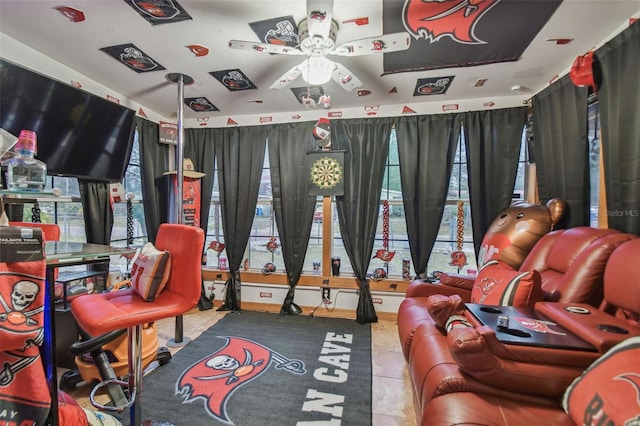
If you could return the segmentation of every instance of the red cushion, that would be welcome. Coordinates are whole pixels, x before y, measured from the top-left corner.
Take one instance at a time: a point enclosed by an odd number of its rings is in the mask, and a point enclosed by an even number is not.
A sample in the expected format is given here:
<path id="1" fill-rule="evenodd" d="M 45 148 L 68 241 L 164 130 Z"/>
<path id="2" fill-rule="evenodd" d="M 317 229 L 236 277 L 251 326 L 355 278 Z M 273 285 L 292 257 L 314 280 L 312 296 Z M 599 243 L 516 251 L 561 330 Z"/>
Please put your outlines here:
<path id="1" fill-rule="evenodd" d="M 595 362 L 567 388 L 563 400 L 563 408 L 576 424 L 595 424 L 626 425 L 637 424 L 640 417 L 640 373 L 638 361 L 640 357 L 640 337 L 632 337 L 615 346 Z"/>
<path id="2" fill-rule="evenodd" d="M 471 295 L 471 303 L 493 305 L 515 306 L 519 307 L 532 306 L 537 302 L 543 299 L 540 274 L 536 270 L 522 272 L 514 270 L 509 266 L 496 260 L 491 260 L 484 265 L 480 270 L 475 282 Z"/>

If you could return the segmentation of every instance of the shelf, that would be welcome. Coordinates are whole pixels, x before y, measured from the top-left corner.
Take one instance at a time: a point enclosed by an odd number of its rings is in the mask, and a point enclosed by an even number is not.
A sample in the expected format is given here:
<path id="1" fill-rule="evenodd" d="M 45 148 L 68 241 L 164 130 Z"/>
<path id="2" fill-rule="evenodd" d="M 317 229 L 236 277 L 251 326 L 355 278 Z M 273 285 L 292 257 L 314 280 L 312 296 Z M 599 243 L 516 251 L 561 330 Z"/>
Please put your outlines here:
<path id="1" fill-rule="evenodd" d="M 44 191 L 40 192 L 36 191 L 27 191 L 5 190 L 0 190 L 0 197 L 9 203 L 26 203 L 35 201 L 42 202 L 52 201 L 67 202 L 72 201 L 72 197 L 64 197 L 55 195 L 52 191 Z"/>

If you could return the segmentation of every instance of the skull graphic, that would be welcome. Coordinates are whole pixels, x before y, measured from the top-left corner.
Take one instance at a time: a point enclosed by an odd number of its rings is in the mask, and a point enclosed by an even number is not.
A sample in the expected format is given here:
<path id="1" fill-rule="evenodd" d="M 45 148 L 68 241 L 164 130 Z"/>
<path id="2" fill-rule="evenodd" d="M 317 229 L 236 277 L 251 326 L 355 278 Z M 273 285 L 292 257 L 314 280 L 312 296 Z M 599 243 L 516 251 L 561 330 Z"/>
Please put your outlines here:
<path id="1" fill-rule="evenodd" d="M 22 280 L 15 283 L 11 295 L 11 299 L 14 310 L 20 312 L 24 311 L 35 299 L 39 291 L 39 286 L 35 283 L 31 281 Z"/>
<path id="2" fill-rule="evenodd" d="M 207 361 L 205 365 L 208 367 L 218 370 L 225 370 L 232 371 L 237 369 L 240 367 L 240 363 L 235 358 L 225 355 L 221 355 L 213 358 Z"/>

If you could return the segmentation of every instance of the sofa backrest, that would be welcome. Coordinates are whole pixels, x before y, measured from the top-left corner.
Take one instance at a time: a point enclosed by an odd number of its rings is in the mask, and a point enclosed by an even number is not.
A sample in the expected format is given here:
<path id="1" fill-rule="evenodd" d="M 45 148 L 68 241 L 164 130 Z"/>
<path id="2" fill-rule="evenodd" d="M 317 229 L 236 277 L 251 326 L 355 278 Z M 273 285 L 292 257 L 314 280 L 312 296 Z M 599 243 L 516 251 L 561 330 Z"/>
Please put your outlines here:
<path id="1" fill-rule="evenodd" d="M 541 274 L 541 282 L 545 300 L 554 302 L 575 303 L 585 303 L 595 306 L 599 306 L 603 299 L 603 283 L 606 264 L 612 252 L 623 243 L 639 237 L 615 230 L 586 227 L 577 227 L 553 231 L 541 238 L 531 251 L 520 267 L 520 272 L 535 269 Z"/>
<path id="2" fill-rule="evenodd" d="M 634 325 L 640 327 L 640 237 L 626 242 L 615 249 L 611 255 L 607 264 L 604 277 L 604 300 L 603 309 L 614 315 L 625 318 Z"/>

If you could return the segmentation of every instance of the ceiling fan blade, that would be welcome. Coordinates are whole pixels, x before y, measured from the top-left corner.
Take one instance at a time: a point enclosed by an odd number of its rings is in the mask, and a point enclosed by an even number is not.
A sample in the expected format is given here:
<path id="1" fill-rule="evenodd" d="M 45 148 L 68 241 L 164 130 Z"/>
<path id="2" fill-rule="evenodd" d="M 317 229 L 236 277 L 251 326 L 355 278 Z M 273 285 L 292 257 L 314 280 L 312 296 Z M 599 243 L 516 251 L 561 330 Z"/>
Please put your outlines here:
<path id="1" fill-rule="evenodd" d="M 332 15 L 334 0 L 307 0 L 307 27 L 310 39 L 319 38 L 326 41 L 329 37 L 333 20 Z"/>
<path id="2" fill-rule="evenodd" d="M 352 41 L 342 44 L 329 54 L 343 56 L 357 56 L 378 53 L 386 53 L 408 49 L 410 45 L 410 34 L 406 32 L 395 33 L 377 36 Z"/>
<path id="3" fill-rule="evenodd" d="M 336 66 L 332 73 L 332 79 L 345 90 L 350 92 L 362 86 L 362 82 L 349 70 L 343 65 L 337 62 L 334 62 Z"/>
<path id="4" fill-rule="evenodd" d="M 281 89 L 287 86 L 294 80 L 302 74 L 302 70 L 308 60 L 306 60 L 299 64 L 293 67 L 286 72 L 272 84 L 269 88 L 275 90 Z"/>
<path id="5" fill-rule="evenodd" d="M 233 40 L 228 41 L 228 47 L 233 49 L 246 50 L 269 53 L 292 55 L 304 55 L 305 53 L 296 48 L 285 45 L 272 44 L 249 41 Z"/>

